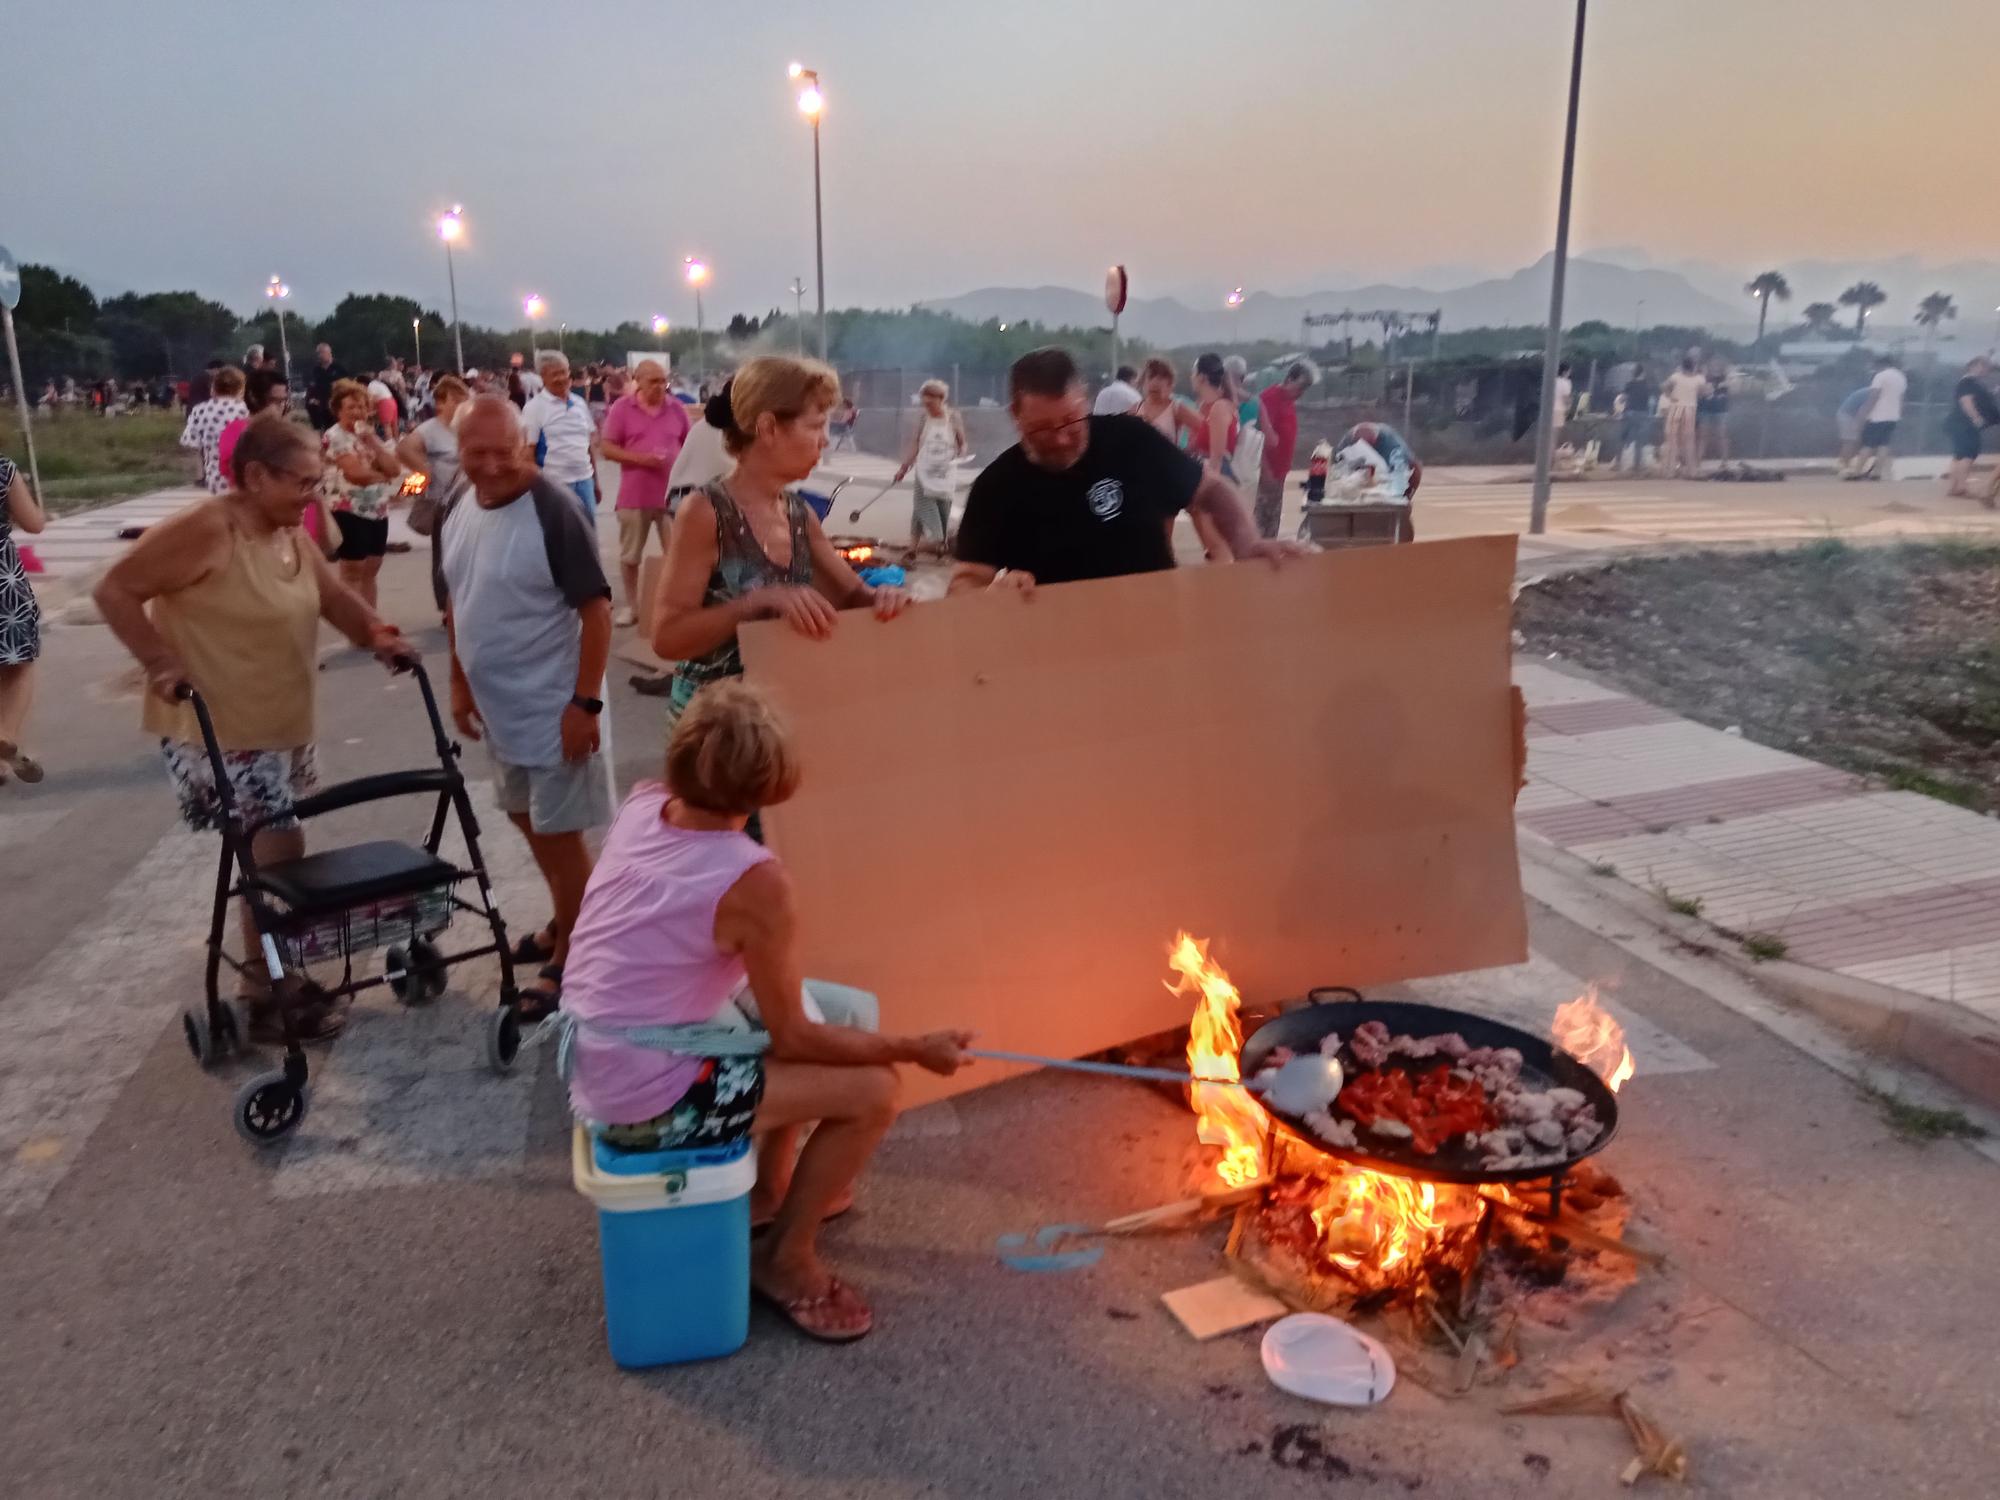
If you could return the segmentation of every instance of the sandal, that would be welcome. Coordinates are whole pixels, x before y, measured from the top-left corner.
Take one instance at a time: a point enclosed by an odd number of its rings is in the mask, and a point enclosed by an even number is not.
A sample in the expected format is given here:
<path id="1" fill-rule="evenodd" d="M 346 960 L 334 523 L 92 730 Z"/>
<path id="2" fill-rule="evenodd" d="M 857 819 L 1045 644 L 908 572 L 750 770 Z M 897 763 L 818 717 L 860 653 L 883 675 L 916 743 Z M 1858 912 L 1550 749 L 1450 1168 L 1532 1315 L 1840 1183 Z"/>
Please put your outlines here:
<path id="1" fill-rule="evenodd" d="M 43 781 L 45 773 L 43 767 L 13 742 L 0 740 L 0 761 L 23 784 L 34 784 Z"/>
<path id="2" fill-rule="evenodd" d="M 540 969 L 538 975 L 540 983 L 521 991 L 516 1001 L 515 1014 L 518 1021 L 525 1024 L 537 1023 L 547 1019 L 560 1007 L 562 967 L 549 963 Z"/>
<path id="3" fill-rule="evenodd" d="M 534 932 L 525 935 L 518 940 L 510 951 L 513 962 L 524 965 L 548 963 L 554 956 L 554 939 L 548 936 L 548 928 L 554 926 L 552 922 Z"/>
<path id="4" fill-rule="evenodd" d="M 822 1343 L 843 1344 L 857 1341 L 873 1329 L 873 1313 L 856 1292 L 837 1277 L 830 1277 L 826 1288 L 819 1296 L 784 1299 L 753 1285 L 753 1295 L 768 1305 L 802 1334 Z M 859 1327 L 843 1326 L 831 1316 L 842 1311 L 857 1309 L 864 1318 Z"/>

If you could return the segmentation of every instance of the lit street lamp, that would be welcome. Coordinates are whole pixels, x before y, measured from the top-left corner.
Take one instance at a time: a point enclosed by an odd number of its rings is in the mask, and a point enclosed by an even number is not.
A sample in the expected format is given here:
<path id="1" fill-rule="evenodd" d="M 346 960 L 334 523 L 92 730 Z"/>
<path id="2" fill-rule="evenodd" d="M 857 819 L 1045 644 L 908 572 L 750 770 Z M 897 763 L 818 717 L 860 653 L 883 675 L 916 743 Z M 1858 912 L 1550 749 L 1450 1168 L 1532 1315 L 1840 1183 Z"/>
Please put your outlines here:
<path id="1" fill-rule="evenodd" d="M 1242 287 L 1236 287 L 1225 297 L 1225 305 L 1232 309 L 1240 307 L 1244 300 L 1244 293 Z"/>
<path id="2" fill-rule="evenodd" d="M 701 289 L 709 278 L 710 271 L 706 263 L 693 257 L 684 257 L 685 276 L 687 281 L 694 291 L 697 327 L 697 347 L 698 385 L 706 381 L 705 350 L 703 328 L 703 307 Z"/>
<path id="3" fill-rule="evenodd" d="M 813 146 L 814 202 L 817 300 L 819 330 L 819 357 L 824 362 L 828 353 L 824 267 L 822 194 L 820 155 L 820 122 L 825 102 L 818 74 L 795 61 L 788 68 L 788 76 L 800 85 L 797 100 L 798 109 L 811 122 Z"/>
<path id="4" fill-rule="evenodd" d="M 804 353 L 802 299 L 805 288 L 801 277 L 795 276 L 788 290 L 795 296 L 795 327 L 797 343 L 797 353 L 801 359 Z"/>
<path id="5" fill-rule="evenodd" d="M 528 326 L 528 365 L 531 370 L 534 366 L 536 350 L 534 324 L 536 319 L 542 316 L 546 310 L 546 303 L 539 294 L 532 293 L 523 299 L 524 311 Z"/>
<path id="6" fill-rule="evenodd" d="M 270 277 L 265 289 L 265 296 L 276 304 L 281 358 L 287 384 L 289 385 L 291 377 L 287 336 L 285 328 L 282 301 L 289 297 L 290 287 L 275 274 Z"/>
<path id="7" fill-rule="evenodd" d="M 653 316 L 651 324 L 659 350 L 664 353 L 665 345 L 664 340 L 669 328 L 669 320 L 663 315 L 657 314 Z"/>
<path id="8" fill-rule="evenodd" d="M 444 244 L 447 261 L 453 334 L 458 374 L 463 377 L 465 368 L 455 284 L 455 270 L 452 251 L 453 244 L 460 236 L 463 230 L 462 205 L 455 204 L 438 218 L 436 226 L 438 235 Z"/>
<path id="9" fill-rule="evenodd" d="M 412 319 L 414 350 L 414 363 L 417 369 L 422 369 L 421 346 L 421 319 L 418 315 Z"/>

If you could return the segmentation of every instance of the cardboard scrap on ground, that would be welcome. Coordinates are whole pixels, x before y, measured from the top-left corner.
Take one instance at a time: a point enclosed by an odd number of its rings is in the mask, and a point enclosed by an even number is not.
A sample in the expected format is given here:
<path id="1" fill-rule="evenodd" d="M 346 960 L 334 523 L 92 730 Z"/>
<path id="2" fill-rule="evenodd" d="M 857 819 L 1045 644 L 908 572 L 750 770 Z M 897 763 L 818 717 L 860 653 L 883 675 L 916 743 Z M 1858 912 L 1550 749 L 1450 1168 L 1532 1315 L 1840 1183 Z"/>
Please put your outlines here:
<path id="1" fill-rule="evenodd" d="M 1248 1286 L 1235 1276 L 1226 1274 L 1207 1281 L 1163 1293 L 1162 1300 L 1192 1338 L 1204 1340 L 1286 1315 L 1291 1310 L 1276 1298 Z"/>
<path id="2" fill-rule="evenodd" d="M 797 886 L 809 972 L 877 991 L 887 1029 L 975 1028 L 986 1046 L 1076 1056 L 1185 1022 L 1191 1005 L 1164 987 L 1166 949 L 1181 928 L 1207 939 L 1250 1003 L 1272 1002 L 1323 983 L 1365 984 L 1520 962 L 1527 948 L 1511 811 L 1517 776 L 1510 650 L 1513 537 L 1486 537 L 1322 554 L 1277 571 L 1261 564 L 1195 568 L 1041 589 L 1033 599 L 983 594 L 921 606 L 887 624 L 849 612 L 830 641 L 812 642 L 771 621 L 740 631 L 747 671 L 789 710 L 806 773 L 800 795 L 763 819 Z M 948 1080 L 906 1069 L 905 1102 L 918 1103 L 1004 1077 L 1010 1069 L 982 1064 Z"/>

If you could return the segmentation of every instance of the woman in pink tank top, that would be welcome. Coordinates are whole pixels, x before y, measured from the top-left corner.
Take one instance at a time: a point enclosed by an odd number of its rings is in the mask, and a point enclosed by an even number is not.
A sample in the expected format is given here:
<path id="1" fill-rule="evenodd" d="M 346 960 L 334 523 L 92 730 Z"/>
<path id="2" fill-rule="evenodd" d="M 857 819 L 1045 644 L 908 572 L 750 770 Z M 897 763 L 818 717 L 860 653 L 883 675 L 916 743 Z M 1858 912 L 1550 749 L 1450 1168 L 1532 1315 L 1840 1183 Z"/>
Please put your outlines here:
<path id="1" fill-rule="evenodd" d="M 805 1011 L 792 886 L 775 857 L 743 831 L 752 813 L 788 799 L 798 784 L 797 762 L 785 727 L 766 699 L 740 679 L 726 678 L 699 690 L 681 716 L 668 746 L 665 782 L 638 785 L 620 808 L 588 886 L 566 964 L 562 1009 L 578 1019 L 570 1102 L 611 1144 L 645 1151 L 719 1145 L 756 1133 L 761 1139 L 752 1218 L 771 1222 L 753 1257 L 752 1286 L 805 1334 L 831 1342 L 848 1342 L 869 1332 L 873 1315 L 862 1297 L 823 1266 L 816 1249 L 819 1226 L 844 1199 L 896 1113 L 896 1063 L 913 1063 L 947 1076 L 965 1064 L 970 1032 L 894 1037 L 815 1021 Z M 644 1048 L 605 1033 L 605 1028 L 706 1023 L 721 1017 L 746 979 L 771 1045 L 762 1057 L 703 1058 Z M 816 1126 L 802 1152 L 796 1138 L 806 1123 Z"/>

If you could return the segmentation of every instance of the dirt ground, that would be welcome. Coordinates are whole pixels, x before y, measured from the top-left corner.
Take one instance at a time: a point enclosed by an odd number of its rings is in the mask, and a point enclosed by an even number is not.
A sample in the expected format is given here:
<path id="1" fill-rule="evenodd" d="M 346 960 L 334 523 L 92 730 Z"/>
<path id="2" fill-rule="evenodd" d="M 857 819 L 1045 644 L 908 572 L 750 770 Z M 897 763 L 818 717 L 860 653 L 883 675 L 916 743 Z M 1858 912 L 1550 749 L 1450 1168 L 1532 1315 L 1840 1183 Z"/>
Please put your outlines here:
<path id="1" fill-rule="evenodd" d="M 1712 554 L 1628 561 L 1539 583 L 1521 591 L 1515 619 L 1530 651 L 1554 652 L 1645 699 L 1716 728 L 1738 727 L 1746 738 L 1983 811 L 2000 804 L 2000 548 L 1966 543 L 1859 549 L 1832 540 L 1781 553 Z"/>

